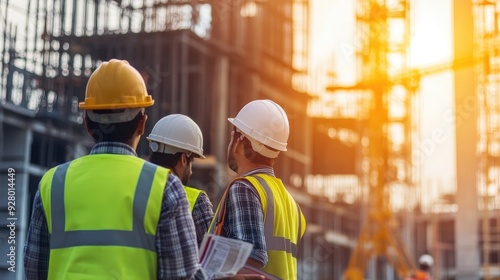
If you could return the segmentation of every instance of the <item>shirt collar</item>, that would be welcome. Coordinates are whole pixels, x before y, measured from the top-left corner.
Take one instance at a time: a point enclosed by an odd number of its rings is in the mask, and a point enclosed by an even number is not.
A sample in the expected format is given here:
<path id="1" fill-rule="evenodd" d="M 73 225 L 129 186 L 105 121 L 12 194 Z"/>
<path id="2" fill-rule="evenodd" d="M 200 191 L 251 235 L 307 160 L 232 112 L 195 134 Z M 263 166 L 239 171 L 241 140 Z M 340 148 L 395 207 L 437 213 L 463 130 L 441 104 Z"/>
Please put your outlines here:
<path id="1" fill-rule="evenodd" d="M 274 171 L 272 167 L 268 166 L 261 166 L 250 170 L 243 174 L 242 173 L 242 177 L 243 177 L 256 174 L 266 174 L 275 177 Z"/>
<path id="2" fill-rule="evenodd" d="M 101 142 L 94 145 L 90 152 L 90 154 L 115 154 L 126 155 L 137 156 L 137 154 L 135 150 L 130 146 L 126 144 L 119 142 Z"/>

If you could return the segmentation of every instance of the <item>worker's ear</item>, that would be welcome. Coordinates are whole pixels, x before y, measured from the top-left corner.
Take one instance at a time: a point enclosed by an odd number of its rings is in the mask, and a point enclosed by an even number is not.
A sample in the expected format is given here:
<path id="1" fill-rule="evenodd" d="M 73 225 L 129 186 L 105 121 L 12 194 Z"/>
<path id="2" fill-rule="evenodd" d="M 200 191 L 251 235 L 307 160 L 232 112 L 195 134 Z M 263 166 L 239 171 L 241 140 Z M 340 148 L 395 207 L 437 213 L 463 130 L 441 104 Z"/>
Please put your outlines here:
<path id="1" fill-rule="evenodd" d="M 186 166 L 188 163 L 188 158 L 186 154 L 187 153 L 182 153 L 181 158 L 181 160 L 182 166 Z"/>
<path id="2" fill-rule="evenodd" d="M 145 130 L 145 126 L 147 121 L 147 116 L 145 113 L 140 119 L 140 121 L 139 121 L 137 129 L 138 135 L 143 135 Z"/>
<path id="3" fill-rule="evenodd" d="M 244 142 L 244 137 L 245 136 L 241 135 L 235 139 L 234 153 L 235 152 L 242 152 L 244 155 L 244 147 L 243 140 Z"/>
<path id="4" fill-rule="evenodd" d="M 88 119 L 84 117 L 84 123 L 87 134 L 93 139 L 93 136 L 91 131 L 88 126 L 88 124 L 86 120 Z M 86 115 L 86 112 L 85 113 Z"/>

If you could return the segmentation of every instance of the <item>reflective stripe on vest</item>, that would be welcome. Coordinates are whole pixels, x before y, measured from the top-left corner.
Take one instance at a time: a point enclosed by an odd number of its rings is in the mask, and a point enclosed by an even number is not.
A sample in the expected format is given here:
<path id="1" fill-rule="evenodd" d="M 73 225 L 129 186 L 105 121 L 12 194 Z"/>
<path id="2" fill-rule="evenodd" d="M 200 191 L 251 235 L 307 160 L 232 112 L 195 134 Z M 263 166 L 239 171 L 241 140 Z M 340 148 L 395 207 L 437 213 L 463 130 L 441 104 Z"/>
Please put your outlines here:
<path id="1" fill-rule="evenodd" d="M 89 230 L 65 231 L 65 216 L 64 195 L 66 172 L 71 162 L 58 166 L 52 179 L 51 192 L 51 210 L 52 230 L 50 243 L 51 249 L 64 248 L 78 246 L 88 246 L 111 245 L 140 248 L 155 252 L 155 236 L 147 234 L 144 229 L 144 219 L 148 200 L 157 166 L 147 162 L 144 163 L 138 180 L 133 203 L 134 212 L 139 214 L 136 222 L 132 220 L 133 224 L 132 231 L 114 230 Z"/>
<path id="2" fill-rule="evenodd" d="M 202 191 L 198 189 L 186 186 L 184 186 L 184 189 L 186 193 L 187 199 L 190 205 L 190 212 L 192 213 L 196 202 Z"/>
<path id="3" fill-rule="evenodd" d="M 267 196 L 267 210 L 264 225 L 267 251 L 268 250 L 284 251 L 288 253 L 291 253 L 294 258 L 297 258 L 298 252 L 297 244 L 293 243 L 290 239 L 283 237 L 274 236 L 274 197 L 272 191 L 267 183 L 264 179 L 259 176 L 251 176 L 256 179 L 257 179 L 265 191 Z M 300 209 L 297 203 L 296 206 L 297 206 L 298 220 L 298 240 L 300 240 L 301 234 L 301 220 Z"/>
<path id="4" fill-rule="evenodd" d="M 298 205 L 288 192 L 280 180 L 272 176 L 264 174 L 245 176 L 245 180 L 249 181 L 259 194 L 264 212 L 264 230 L 268 259 L 268 263 L 263 267 L 263 271 L 280 279 L 297 279 L 297 260 L 298 250 L 297 245 L 305 229 L 305 223 L 302 222 L 303 216 Z"/>

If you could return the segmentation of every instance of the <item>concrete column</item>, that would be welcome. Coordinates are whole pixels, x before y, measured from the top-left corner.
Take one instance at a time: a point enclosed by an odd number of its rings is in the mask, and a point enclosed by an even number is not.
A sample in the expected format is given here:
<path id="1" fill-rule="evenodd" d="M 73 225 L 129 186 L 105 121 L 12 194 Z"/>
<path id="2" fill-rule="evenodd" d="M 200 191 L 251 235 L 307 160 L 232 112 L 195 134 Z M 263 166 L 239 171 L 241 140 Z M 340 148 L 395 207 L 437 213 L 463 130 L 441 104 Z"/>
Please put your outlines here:
<path id="1" fill-rule="evenodd" d="M 0 142 L 2 146 L 3 153 L 0 160 L 1 164 L 0 169 L 0 264 L 0 279 L 15 279 L 17 280 L 24 279 L 23 268 L 23 252 L 28 219 L 31 213 L 28 213 L 29 208 L 28 196 L 29 164 L 31 147 L 32 131 L 23 127 L 17 127 L 5 124 L 2 121 L 3 137 Z"/>
<path id="2" fill-rule="evenodd" d="M 229 81 L 229 68 L 230 70 L 229 58 L 225 56 L 220 56 L 216 62 L 214 94 L 217 96 L 213 98 L 214 104 L 214 110 L 215 114 L 214 119 L 214 133 L 215 141 L 212 141 L 212 149 L 217 161 L 217 169 L 216 182 L 219 186 L 224 187 L 226 183 L 227 175 L 225 171 L 226 165 L 226 160 L 227 144 L 229 140 L 229 136 L 227 128 L 228 124 L 228 119 Z"/>
<path id="3" fill-rule="evenodd" d="M 476 176 L 478 168 L 478 160 L 476 151 L 477 139 L 477 109 L 476 82 L 473 64 L 455 69 L 454 76 L 455 97 L 456 145 L 456 163 L 457 185 L 456 202 L 458 206 L 458 211 L 455 222 L 455 251 L 457 280 L 470 280 L 479 279 L 480 264 L 479 255 L 478 220 L 478 201 Z M 462 59 L 473 58 L 474 48 L 474 36 L 473 5 L 471 0 L 453 0 L 453 19 L 454 53 L 455 59 Z"/>

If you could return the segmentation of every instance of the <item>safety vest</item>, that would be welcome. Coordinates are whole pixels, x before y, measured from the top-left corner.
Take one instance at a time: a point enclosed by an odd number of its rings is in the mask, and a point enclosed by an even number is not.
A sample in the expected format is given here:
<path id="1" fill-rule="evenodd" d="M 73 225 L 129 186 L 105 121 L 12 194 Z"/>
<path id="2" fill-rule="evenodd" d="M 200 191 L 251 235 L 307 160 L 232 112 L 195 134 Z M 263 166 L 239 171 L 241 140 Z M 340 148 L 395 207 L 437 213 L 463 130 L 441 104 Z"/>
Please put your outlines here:
<path id="1" fill-rule="evenodd" d="M 432 279 L 429 273 L 425 272 L 426 271 L 417 270 L 412 276 L 406 279 L 407 280 L 430 280 Z"/>
<path id="2" fill-rule="evenodd" d="M 264 213 L 264 227 L 268 259 L 268 264 L 262 269 L 266 272 L 282 279 L 297 279 L 297 264 L 298 244 L 305 231 L 305 219 L 301 211 L 299 206 L 288 192 L 279 178 L 263 174 L 245 177 L 254 187 L 257 191 L 260 197 Z"/>
<path id="3" fill-rule="evenodd" d="M 187 197 L 187 199 L 190 205 L 190 210 L 192 214 L 196 202 L 198 198 L 203 191 L 202 191 L 198 189 L 186 186 L 184 186 L 184 189 L 186 193 Z"/>
<path id="4" fill-rule="evenodd" d="M 48 279 L 157 279 L 157 256 L 155 242 L 156 231 L 159 220 L 164 191 L 169 171 L 133 156 L 110 154 L 92 154 L 50 169 L 40 182 L 40 193 L 50 235 L 50 255 Z"/>
<path id="5" fill-rule="evenodd" d="M 263 209 L 264 219 L 264 229 L 268 258 L 268 262 L 262 270 L 265 272 L 281 279 L 297 279 L 297 258 L 298 250 L 297 246 L 301 238 L 305 232 L 306 222 L 299 206 L 288 192 L 279 178 L 263 174 L 245 176 L 244 179 L 248 180 L 258 192 Z M 220 228 L 223 222 L 221 217 L 225 211 L 225 205 L 219 204 L 216 215 L 209 229 L 210 233 L 218 233 L 216 227 Z M 222 199 L 222 204 L 225 204 L 225 198 Z"/>

